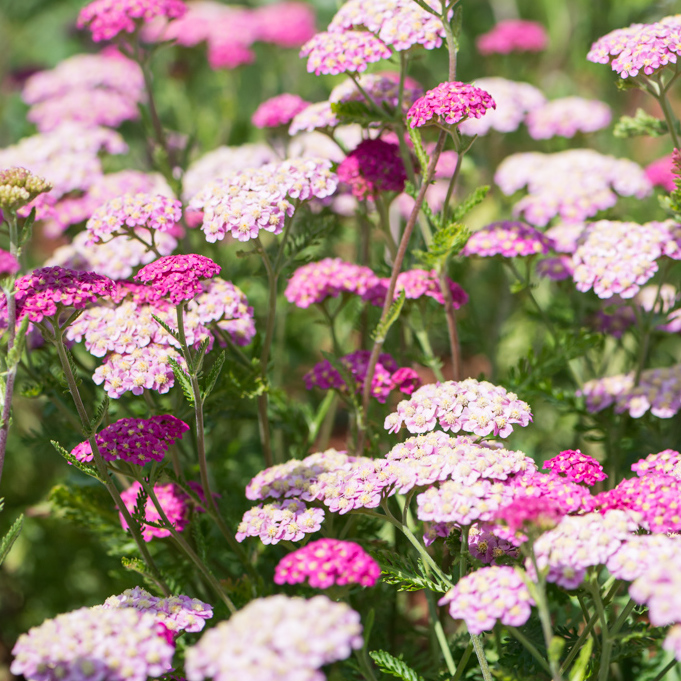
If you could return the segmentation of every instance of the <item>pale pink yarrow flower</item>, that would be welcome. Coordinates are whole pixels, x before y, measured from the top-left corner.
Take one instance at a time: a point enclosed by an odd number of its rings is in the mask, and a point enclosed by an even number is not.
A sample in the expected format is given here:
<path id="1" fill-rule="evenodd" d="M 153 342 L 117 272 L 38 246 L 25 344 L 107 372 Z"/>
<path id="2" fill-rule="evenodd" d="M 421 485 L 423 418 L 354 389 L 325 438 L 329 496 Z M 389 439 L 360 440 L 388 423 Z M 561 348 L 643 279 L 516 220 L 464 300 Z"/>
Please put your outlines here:
<path id="1" fill-rule="evenodd" d="M 333 111 L 329 100 L 311 104 L 299 112 L 292 120 L 289 129 L 289 135 L 293 136 L 301 132 L 310 132 L 320 129 L 334 128 L 341 122 Z"/>
<path id="2" fill-rule="evenodd" d="M 536 52 L 543 51 L 548 46 L 548 36 L 545 28 L 537 22 L 513 19 L 498 22 L 493 29 L 477 38 L 476 45 L 479 52 L 484 55 L 496 54 L 508 54 L 514 52 Z"/>
<path id="3" fill-rule="evenodd" d="M 540 254 L 547 254 L 552 247 L 552 240 L 534 228 L 521 222 L 501 221 L 489 225 L 474 233 L 469 239 L 462 252 L 465 256 L 476 255 L 482 257 L 490 257 L 498 255 L 508 258 L 530 256 Z"/>
<path id="4" fill-rule="evenodd" d="M 96 42 L 112 39 L 122 32 L 132 33 L 141 25 L 159 16 L 174 19 L 182 17 L 187 10 L 186 4 L 181 0 L 95 0 L 81 10 L 76 24 L 79 29 L 88 28 L 92 34 L 92 39 Z"/>
<path id="5" fill-rule="evenodd" d="M 307 102 L 297 95 L 285 93 L 269 99 L 261 104 L 253 115 L 251 121 L 253 125 L 259 128 L 274 128 L 289 124 L 295 116 L 309 106 L 309 102 Z"/>
<path id="6" fill-rule="evenodd" d="M 143 267 L 133 279 L 151 286 L 174 305 L 186 300 L 191 300 L 203 292 L 201 280 L 211 278 L 219 274 L 221 267 L 207 257 L 194 254 L 185 254 L 173 256 L 165 256 Z"/>
<path id="7" fill-rule="evenodd" d="M 469 118 L 481 118 L 489 108 L 495 109 L 496 105 L 491 95 L 483 90 L 472 85 L 455 81 L 442 83 L 428 92 L 414 103 L 407 113 L 407 120 L 412 128 L 421 127 L 431 122 L 446 125 L 455 125 Z"/>
<path id="8" fill-rule="evenodd" d="M 383 42 L 368 32 L 349 31 L 341 33 L 320 33 L 315 36 L 303 46 L 300 53 L 300 57 L 308 57 L 307 69 L 309 73 L 335 75 L 347 72 L 360 73 L 366 70 L 369 64 L 391 57 L 391 51 Z"/>
<path id="9" fill-rule="evenodd" d="M 380 576 L 381 569 L 374 559 L 356 543 L 329 538 L 314 541 L 284 557 L 278 564 L 275 570 L 274 583 L 279 584 L 296 584 L 307 582 L 314 588 L 325 589 L 335 585 L 358 584 L 362 586 L 374 586 Z"/>
<path id="10" fill-rule="evenodd" d="M 533 600 L 519 570 L 506 566 L 491 566 L 479 569 L 463 578 L 439 601 L 439 605 L 449 605 L 449 612 L 452 618 L 464 620 L 471 634 L 479 634 L 493 629 L 497 621 L 509 626 L 521 626 L 527 622 L 530 617 Z"/>

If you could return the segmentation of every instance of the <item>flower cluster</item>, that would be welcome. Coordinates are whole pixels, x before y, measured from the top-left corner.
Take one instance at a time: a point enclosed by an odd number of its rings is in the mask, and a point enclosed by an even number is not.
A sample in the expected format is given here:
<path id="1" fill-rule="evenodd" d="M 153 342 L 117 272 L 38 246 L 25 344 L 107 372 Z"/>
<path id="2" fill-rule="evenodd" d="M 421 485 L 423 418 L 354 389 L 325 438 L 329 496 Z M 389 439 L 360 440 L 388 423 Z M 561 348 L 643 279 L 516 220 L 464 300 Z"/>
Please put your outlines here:
<path id="1" fill-rule="evenodd" d="M 282 540 L 294 542 L 303 539 L 305 535 L 317 532 L 320 528 L 325 516 L 324 510 L 319 508 L 309 508 L 301 501 L 297 499 L 287 499 L 282 502 L 275 502 L 254 507 L 245 513 L 237 529 L 236 536 L 237 541 L 241 542 L 248 537 L 259 537 L 263 544 L 275 544 Z"/>
<path id="2" fill-rule="evenodd" d="M 301 132 L 311 132 L 320 129 L 330 129 L 336 127 L 340 121 L 332 109 L 331 103 L 327 101 L 312 104 L 304 109 L 294 117 L 289 128 L 289 135 L 295 135 Z"/>
<path id="3" fill-rule="evenodd" d="M 401 273 L 397 276 L 394 298 L 398 298 L 403 290 L 406 300 L 415 300 L 425 296 L 433 299 L 443 306 L 445 302 L 443 294 L 440 287 L 438 273 L 434 270 L 428 271 L 420 269 L 413 269 Z M 365 299 L 375 305 L 383 306 L 389 284 L 389 279 L 379 279 L 378 284 L 368 290 Z M 468 295 L 459 284 L 447 278 L 447 282 L 452 300 L 453 308 L 458 309 L 468 302 Z"/>
<path id="4" fill-rule="evenodd" d="M 522 257 L 548 253 L 553 245 L 552 240 L 534 228 L 521 222 L 500 221 L 489 225 L 476 232 L 471 236 L 462 252 L 466 256 L 475 255 L 485 257 L 500 255 L 507 258 Z"/>
<path id="5" fill-rule="evenodd" d="M 304 377 L 306 387 L 309 391 L 315 387 L 324 390 L 334 389 L 341 391 L 346 391 L 350 388 L 359 393 L 362 392 L 371 352 L 367 350 L 359 350 L 342 357 L 338 360 L 352 376 L 356 382 L 356 386 L 348 386 L 345 379 L 339 370 L 335 368 L 329 360 L 325 360 L 319 363 L 309 372 Z M 386 353 L 381 353 L 377 362 L 372 380 L 371 395 L 382 403 L 386 401 L 391 391 L 396 389 L 406 394 L 410 394 L 419 385 L 419 379 L 415 371 L 407 368 L 399 368 L 394 359 Z"/>
<path id="6" fill-rule="evenodd" d="M 468 548 L 472 556 L 477 559 L 486 564 L 496 565 L 499 558 L 506 557 L 517 558 L 519 553 L 517 547 L 507 540 L 499 537 L 491 532 L 487 529 L 476 525 L 469 526 L 468 543 Z M 438 527 L 448 526 L 448 524 L 435 524 Z M 424 534 L 424 541 L 427 539 Z"/>
<path id="7" fill-rule="evenodd" d="M 343 261 L 339 258 L 328 258 L 301 266 L 294 273 L 287 285 L 285 295 L 288 301 L 301 308 L 307 308 L 311 305 L 321 303 L 329 297 L 337 297 L 342 294 L 354 294 L 363 297 L 379 283 L 379 279 L 370 268 Z"/>
<path id="8" fill-rule="evenodd" d="M 359 614 L 343 603 L 336 603 L 321 595 L 308 600 L 280 595 L 253 600 L 229 619 L 206 633 L 197 644 L 187 650 L 185 667 L 188 681 L 202 681 L 207 678 L 216 681 L 242 681 L 247 678 L 262 681 L 275 681 L 287 678 L 303 681 L 318 681 L 324 678 L 318 670 L 324 665 L 348 657 L 354 649 L 362 648 L 363 640 Z"/>
<path id="9" fill-rule="evenodd" d="M 612 70 L 619 74 L 622 78 L 635 77 L 642 71 L 644 75 L 650 75 L 669 64 L 675 64 L 681 51 L 681 19 L 676 15 L 666 17 L 660 21 L 652 24 L 633 24 L 627 28 L 612 31 L 595 42 L 587 55 L 588 60 L 597 63 L 606 64 L 610 63 Z"/>
<path id="10" fill-rule="evenodd" d="M 549 139 L 556 136 L 571 138 L 578 133 L 587 133 L 594 132 L 608 126 L 612 118 L 611 108 L 606 104 L 597 100 L 589 100 L 578 97 L 567 97 L 548 102 L 541 106 L 534 109 L 527 115 L 526 122 L 529 134 L 534 139 Z"/>
<path id="11" fill-rule="evenodd" d="M 184 631 L 191 632 L 198 632 L 204 629 L 206 620 L 212 618 L 213 610 L 210 605 L 199 600 L 183 595 L 173 596 L 162 598 L 154 596 L 139 586 L 125 591 L 119 595 L 109 597 L 101 607 L 103 609 L 110 609 L 133 608 L 139 611 L 150 613 L 169 631 L 177 633 Z"/>
<path id="12" fill-rule="evenodd" d="M 668 449 L 661 452 L 651 454 L 632 465 L 632 469 L 640 477 L 652 473 L 656 473 L 681 479 L 681 453 L 674 450 Z"/>
<path id="13" fill-rule="evenodd" d="M 471 634 L 479 634 L 485 631 L 491 631 L 497 621 L 509 626 L 522 626 L 529 619 L 534 602 L 524 581 L 516 569 L 506 566 L 493 566 L 482 568 L 464 577 L 439 601 L 439 605 L 449 605 L 449 612 L 452 618 L 464 620 Z"/>
<path id="14" fill-rule="evenodd" d="M 301 57 L 308 57 L 307 71 L 316 75 L 328 74 L 333 75 L 350 72 L 359 73 L 367 70 L 369 64 L 391 57 L 391 51 L 383 42 L 368 32 L 352 31 L 343 32 L 325 32 L 317 34 L 302 47 L 300 53 Z"/>
<path id="15" fill-rule="evenodd" d="M 368 139 L 363 141 L 351 152 L 347 156 L 338 167 L 337 171 L 339 180 L 349 185 L 354 196 L 361 200 L 369 198 L 375 199 L 380 192 L 403 192 L 406 180 L 406 171 L 397 145 L 378 139 Z"/>
<path id="16" fill-rule="evenodd" d="M 260 105 L 253 115 L 251 121 L 255 127 L 262 128 L 274 128 L 289 124 L 295 116 L 309 106 L 309 102 L 307 102 L 297 95 L 285 93 L 269 99 Z"/>
<path id="17" fill-rule="evenodd" d="M 20 264 L 16 257 L 7 251 L 0 249 L 0 277 L 16 274 L 21 269 Z"/>
<path id="18" fill-rule="evenodd" d="M 150 542 L 154 536 L 161 538 L 171 536 L 171 530 L 166 527 L 158 510 L 151 497 L 146 495 L 140 483 L 134 482 L 120 494 L 125 506 L 132 516 L 140 500 L 144 499 L 143 511 L 144 519 L 141 524 L 142 536 L 145 542 Z M 175 531 L 182 532 L 189 522 L 191 499 L 176 483 L 155 484 L 153 490 L 159 505 Z M 127 530 L 128 526 L 122 514 L 119 515 L 122 527 Z M 203 491 L 197 491 L 199 496 L 203 496 Z M 196 507 L 197 511 L 202 511 L 201 507 Z"/>
<path id="19" fill-rule="evenodd" d="M 49 182 L 22 167 L 12 167 L 0 171 L 0 208 L 7 210 L 16 210 L 26 205 L 39 195 L 49 191 L 52 187 Z"/>
<path id="20" fill-rule="evenodd" d="M 562 474 L 570 481 L 587 485 L 589 487 L 600 481 L 605 480 L 608 476 L 604 473 L 602 465 L 592 457 L 584 454 L 579 450 L 564 450 L 558 455 L 544 462 L 543 468 L 550 470 L 557 474 Z"/>
<path id="21" fill-rule="evenodd" d="M 133 33 L 142 23 L 147 22 L 159 16 L 171 19 L 182 17 L 187 10 L 185 3 L 181 0 L 94 0 L 81 10 L 77 22 L 77 27 L 81 29 L 86 28 L 91 32 L 93 41 L 97 42 L 111 40 L 122 32 Z"/>
<path id="22" fill-rule="evenodd" d="M 142 193 L 137 194 L 125 194 L 107 202 L 96 210 L 88 221 L 86 227 L 92 243 L 104 241 L 112 237 L 132 234 L 136 228 L 144 228 L 161 232 L 172 232 L 182 215 L 182 206 L 180 201 L 161 195 L 153 195 Z"/>
<path id="23" fill-rule="evenodd" d="M 540 52 L 547 48 L 548 36 L 546 31 L 542 25 L 536 22 L 523 20 L 510 19 L 498 22 L 492 30 L 478 37 L 476 41 L 476 46 L 479 52 L 484 55 L 496 54 L 508 54 L 514 52 Z"/>
<path id="24" fill-rule="evenodd" d="M 313 588 L 325 589 L 335 585 L 358 584 L 362 586 L 374 586 L 380 575 L 380 566 L 357 543 L 332 539 L 321 539 L 312 542 L 284 557 L 277 565 L 274 578 L 275 584 L 296 584 L 307 582 Z"/>
<path id="25" fill-rule="evenodd" d="M 183 254 L 174 256 L 164 256 L 145 266 L 134 277 L 136 281 L 142 282 L 154 288 L 158 295 L 168 299 L 174 306 L 184 301 L 193 299 L 203 291 L 201 283 L 202 279 L 209 279 L 219 274 L 221 267 L 207 257 L 194 254 Z"/>
<path id="26" fill-rule="evenodd" d="M 546 99 L 542 92 L 528 83 L 513 81 L 498 77 L 490 77 L 476 80 L 473 84 L 490 94 L 497 106 L 495 110 L 488 110 L 482 118 L 470 118 L 459 124 L 459 131 L 468 136 L 487 134 L 491 129 L 506 133 L 517 130 L 527 114 L 545 103 Z"/>
<path id="27" fill-rule="evenodd" d="M 70 309 L 83 309 L 90 303 L 97 301 L 100 297 L 110 295 L 114 288 L 113 282 L 105 277 L 91 272 L 80 272 L 59 267 L 43 267 L 18 279 L 15 286 L 18 320 L 27 315 L 32 322 L 40 322 L 46 317 L 56 318 L 62 310 Z"/>
<path id="28" fill-rule="evenodd" d="M 110 461 L 119 459 L 142 466 L 151 461 L 161 461 L 170 447 L 190 428 L 187 424 L 171 415 L 160 415 L 148 419 L 138 418 L 128 418 L 120 419 L 105 428 L 96 435 L 96 443 L 103 459 Z M 72 454 L 81 462 L 92 462 L 93 454 L 89 441 L 83 441 L 72 450 Z"/>
<path id="29" fill-rule="evenodd" d="M 575 267 L 573 276 L 578 291 L 587 291 L 592 288 L 600 298 L 609 298 L 616 294 L 623 298 L 632 298 L 640 289 L 658 270 L 657 260 L 664 255 L 676 260 L 681 259 L 681 227 L 673 222 L 652 222 L 641 225 L 636 223 L 602 220 L 590 225 L 583 235 L 573 257 Z"/>
<path id="30" fill-rule="evenodd" d="M 665 557 L 659 556 L 659 560 L 654 563 L 650 562 L 645 574 L 637 578 L 631 585 L 629 589 L 629 594 L 634 601 L 640 604 L 645 604 L 648 608 L 648 617 L 652 625 L 660 627 L 681 623 L 681 608 L 678 601 L 678 594 L 681 587 L 681 579 L 678 571 L 675 567 L 681 557 L 681 551 L 677 541 L 674 550 L 670 551 Z"/>
<path id="31" fill-rule="evenodd" d="M 399 105 L 399 74 L 395 72 L 386 72 L 382 73 L 363 74 L 357 78 L 357 84 L 350 78 L 334 88 L 329 97 L 329 103 L 344 103 L 354 101 L 366 102 L 363 90 L 379 108 L 386 106 L 393 110 L 397 109 Z M 416 100 L 423 95 L 423 88 L 412 78 L 406 76 L 403 86 L 402 101 L 403 113 L 405 113 Z"/>
<path id="32" fill-rule="evenodd" d="M 511 195 L 527 185 L 528 195 L 515 204 L 513 211 L 516 216 L 523 215 L 526 221 L 535 226 L 546 226 L 553 217 L 559 216 L 568 223 L 588 219 L 600 211 L 613 207 L 617 201 L 617 195 L 644 198 L 651 193 L 651 186 L 642 169 L 635 162 L 602 155 L 590 149 L 573 149 L 555 154 L 543 154 L 536 152 L 515 154 L 508 157 L 500 164 L 495 174 L 495 181 L 504 194 Z"/>
<path id="33" fill-rule="evenodd" d="M 257 237 L 261 229 L 278 234 L 283 230 L 286 217 L 292 217 L 298 203 L 313 198 L 326 198 L 335 192 L 337 185 L 337 177 L 331 170 L 331 164 L 328 160 L 307 158 L 266 165 L 256 169 L 233 173 L 211 184 L 191 200 L 190 205 L 194 210 L 204 210 L 203 230 L 207 241 L 212 242 L 223 239 L 229 231 L 235 239 L 246 241 Z"/>
<path id="34" fill-rule="evenodd" d="M 557 504 L 564 514 L 582 512 L 589 512 L 594 510 L 597 504 L 587 487 L 576 483 L 554 472 L 548 474 L 536 473 L 531 476 L 522 476 L 515 479 L 513 484 L 516 486 L 515 497 L 520 499 L 529 497 L 551 499 Z"/>
<path id="35" fill-rule="evenodd" d="M 541 497 L 520 495 L 514 499 L 507 505 L 499 509 L 495 515 L 495 519 L 502 522 L 512 535 L 516 542 L 519 534 L 522 530 L 528 530 L 528 526 L 533 526 L 543 531 L 554 527 L 565 514 L 559 502 L 551 497 Z"/>
<path id="36" fill-rule="evenodd" d="M 427 92 L 412 105 L 407 114 L 407 120 L 412 128 L 421 127 L 433 123 L 437 123 L 441 125 L 455 125 L 469 118 L 481 118 L 488 109 L 495 109 L 496 105 L 491 95 L 478 87 L 468 84 L 455 81 L 442 83 L 435 88 Z"/>
<path id="37" fill-rule="evenodd" d="M 131 608 L 107 609 L 97 607 L 79 609 L 45 621 L 39 626 L 20 636 L 13 650 L 15 658 L 11 665 L 11 673 L 37 681 L 144 681 L 149 677 L 157 677 L 171 671 L 174 646 L 167 641 L 155 615 Z"/>
<path id="38" fill-rule="evenodd" d="M 450 430 L 455 433 L 461 431 L 473 433 L 481 437 L 492 435 L 496 437 L 508 437 L 513 430 L 513 425 L 527 426 L 532 419 L 529 405 L 518 399 L 516 395 L 486 381 L 478 381 L 473 378 L 458 382 L 452 381 L 426 385 L 416 391 L 409 400 L 400 402 L 396 411 L 388 416 L 385 421 L 385 428 L 391 432 L 397 432 L 404 424 L 411 433 L 424 433 L 434 429 L 438 424 L 446 431 Z"/>
<path id="39" fill-rule="evenodd" d="M 673 157 L 671 153 L 653 162 L 646 166 L 645 171 L 646 176 L 653 186 L 658 186 L 671 193 L 676 188 Z"/>

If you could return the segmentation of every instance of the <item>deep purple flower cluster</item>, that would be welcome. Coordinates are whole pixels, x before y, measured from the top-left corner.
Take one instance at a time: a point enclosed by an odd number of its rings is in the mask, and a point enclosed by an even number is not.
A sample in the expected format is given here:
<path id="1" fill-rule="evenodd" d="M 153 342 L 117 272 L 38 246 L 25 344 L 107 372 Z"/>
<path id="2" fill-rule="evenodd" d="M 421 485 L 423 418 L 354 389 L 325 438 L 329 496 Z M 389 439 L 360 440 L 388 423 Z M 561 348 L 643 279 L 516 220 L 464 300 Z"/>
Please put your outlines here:
<path id="1" fill-rule="evenodd" d="M 407 113 L 407 119 L 411 127 L 415 128 L 434 123 L 442 125 L 455 125 L 469 118 L 481 118 L 488 109 L 495 109 L 496 105 L 491 95 L 478 87 L 464 83 L 455 81 L 442 83 L 428 92 L 414 103 Z"/>
<path id="2" fill-rule="evenodd" d="M 347 156 L 338 167 L 337 171 L 339 180 L 349 185 L 354 196 L 359 199 L 375 198 L 380 192 L 403 192 L 406 180 L 406 172 L 400 153 L 398 145 L 386 142 L 380 139 L 368 139 L 363 141 L 351 152 Z"/>

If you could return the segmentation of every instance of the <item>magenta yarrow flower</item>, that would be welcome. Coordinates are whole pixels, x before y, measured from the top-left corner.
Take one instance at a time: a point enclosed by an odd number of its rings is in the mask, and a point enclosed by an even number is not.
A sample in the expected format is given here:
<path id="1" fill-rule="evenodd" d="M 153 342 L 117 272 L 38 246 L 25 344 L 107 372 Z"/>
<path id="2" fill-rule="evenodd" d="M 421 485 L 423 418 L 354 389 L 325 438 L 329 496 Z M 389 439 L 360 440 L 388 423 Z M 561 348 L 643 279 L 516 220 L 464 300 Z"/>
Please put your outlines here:
<path id="1" fill-rule="evenodd" d="M 289 124 L 295 116 L 309 106 L 310 102 L 307 102 L 297 95 L 285 93 L 269 99 L 261 104 L 253 115 L 251 121 L 255 127 L 262 128 L 275 128 Z"/>
<path id="2" fill-rule="evenodd" d="M 114 198 L 97 209 L 87 223 L 86 228 L 90 236 L 90 242 L 95 243 L 107 240 L 114 236 L 128 235 L 136 228 L 143 228 L 156 230 L 160 232 L 171 232 L 182 217 L 182 205 L 180 201 L 161 195 L 139 194 L 127 194 Z"/>
<path id="3" fill-rule="evenodd" d="M 545 28 L 537 22 L 513 19 L 498 22 L 492 30 L 478 37 L 476 41 L 476 46 L 479 52 L 484 55 L 497 54 L 508 54 L 514 52 L 537 52 L 545 50 L 548 44 L 548 35 Z"/>
<path id="4" fill-rule="evenodd" d="M 243 681 L 248 678 L 263 681 L 282 681 L 287 678 L 303 681 L 323 681 L 324 676 L 319 670 L 323 666 L 348 657 L 353 650 L 363 647 L 362 628 L 359 615 L 346 604 L 334 602 L 322 595 L 308 599 L 276 595 L 253 600 L 231 617 L 205 633 L 197 644 L 187 649 L 185 668 L 188 681 L 202 681 L 207 678 L 216 681 Z"/>
<path id="5" fill-rule="evenodd" d="M 149 677 L 158 677 L 171 671 L 175 647 L 166 640 L 163 627 L 152 613 L 139 611 L 133 608 L 108 609 L 101 607 L 84 608 L 49 619 L 20 636 L 12 651 L 15 656 L 10 668 L 13 674 L 37 681 L 144 681 Z"/>
<path id="6" fill-rule="evenodd" d="M 591 487 L 597 482 L 604 480 L 608 477 L 605 473 L 601 464 L 592 457 L 584 454 L 579 450 L 566 450 L 561 452 L 556 456 L 544 461 L 543 468 L 553 471 L 555 473 L 565 475 L 568 480 Z"/>
<path id="7" fill-rule="evenodd" d="M 653 186 L 658 186 L 671 193 L 676 187 L 675 180 L 673 155 L 669 154 L 653 162 L 646 166 L 645 171 L 646 176 Z"/>
<path id="8" fill-rule="evenodd" d="M 99 451 L 103 459 L 110 461 L 119 459 L 142 466 L 151 461 L 162 461 L 170 446 L 180 439 L 189 428 L 187 424 L 171 415 L 159 415 L 148 419 L 136 418 L 128 418 L 120 419 L 96 434 L 96 440 Z M 72 450 L 72 454 L 81 462 L 92 462 L 93 456 L 89 441 L 83 441 Z"/>
<path id="9" fill-rule="evenodd" d="M 521 222 L 501 221 L 489 225 L 474 233 L 469 239 L 461 254 L 467 256 L 475 255 L 485 257 L 500 255 L 507 258 L 522 257 L 548 253 L 553 245 L 551 239 L 532 227 Z"/>
<path id="10" fill-rule="evenodd" d="M 415 300 L 425 296 L 433 299 L 443 306 L 445 301 L 439 283 L 439 276 L 435 270 L 430 271 L 419 269 L 413 269 L 401 273 L 397 276 L 394 298 L 398 299 L 402 291 L 405 291 L 405 300 Z M 365 299 L 374 305 L 383 306 L 389 284 L 389 278 L 379 280 L 378 284 L 367 290 Z M 453 306 L 456 310 L 468 302 L 468 295 L 459 284 L 447 278 L 450 293 Z"/>
<path id="11" fill-rule="evenodd" d="M 657 473 L 663 475 L 670 475 L 681 480 L 681 453 L 675 450 L 668 449 L 661 452 L 648 455 L 645 459 L 641 459 L 630 467 L 640 477 L 653 473 Z"/>
<path id="12" fill-rule="evenodd" d="M 495 520 L 503 522 L 510 532 L 514 535 L 522 530 L 529 531 L 531 527 L 543 531 L 553 528 L 565 514 L 557 501 L 549 497 L 519 496 L 505 506 L 499 509 L 495 516 Z"/>
<path id="13" fill-rule="evenodd" d="M 470 633 L 477 634 L 492 630 L 497 621 L 512 627 L 522 626 L 529 620 L 534 602 L 519 570 L 506 566 L 492 566 L 479 569 L 463 578 L 439 601 L 439 605 L 449 605 L 449 612 L 452 618 L 464 620 Z"/>
<path id="14" fill-rule="evenodd" d="M 675 64 L 681 51 L 681 15 L 672 15 L 652 24 L 633 24 L 627 28 L 618 29 L 607 34 L 594 43 L 587 55 L 588 60 L 597 63 L 606 64 L 610 63 L 612 69 L 623 78 L 636 77 L 641 71 L 648 76 L 670 64 Z"/>
<path id="15" fill-rule="evenodd" d="M 483 90 L 470 84 L 455 81 L 442 83 L 419 99 L 412 105 L 407 114 L 407 119 L 412 129 L 434 123 L 442 125 L 455 125 L 469 118 L 481 118 L 488 109 L 495 109 L 496 105 L 491 95 Z"/>
<path id="16" fill-rule="evenodd" d="M 311 132 L 321 129 L 331 129 L 336 127 L 341 122 L 333 111 L 329 100 L 308 105 L 292 119 L 288 133 L 292 136 L 302 132 Z"/>
<path id="17" fill-rule="evenodd" d="M 338 167 L 337 171 L 339 180 L 349 185 L 353 196 L 361 200 L 368 199 L 375 199 L 380 192 L 402 192 L 407 178 L 405 168 L 400 153 L 398 145 L 386 142 L 380 139 L 368 139 L 363 141 L 351 152 L 347 156 Z"/>
<path id="18" fill-rule="evenodd" d="M 182 0 L 95 0 L 81 10 L 76 24 L 79 29 L 88 28 L 92 34 L 93 41 L 98 42 L 112 39 L 122 32 L 133 33 L 139 26 L 159 16 L 171 19 L 182 17 L 188 8 Z"/>
<path id="19" fill-rule="evenodd" d="M 380 576 L 379 564 L 356 543 L 329 538 L 314 541 L 284 557 L 278 564 L 275 570 L 274 583 L 279 584 L 296 584 L 307 582 L 312 588 L 325 589 L 335 585 L 343 586 L 351 584 L 357 584 L 367 587 L 374 586 Z"/>
<path id="20" fill-rule="evenodd" d="M 0 249 L 0 277 L 16 274 L 21 269 L 20 264 L 16 257 L 7 251 Z"/>
<path id="21" fill-rule="evenodd" d="M 340 33 L 323 32 L 316 35 L 301 48 L 300 57 L 308 57 L 307 71 L 316 75 L 336 75 L 349 72 L 360 73 L 366 70 L 369 64 L 391 57 L 391 51 L 383 42 L 368 32 L 348 31 Z"/>
<path id="22" fill-rule="evenodd" d="M 590 133 L 608 127 L 612 118 L 612 113 L 609 105 L 597 100 L 590 100 L 578 97 L 567 97 L 548 102 L 541 106 L 529 112 L 525 120 L 530 137 L 534 139 L 549 139 L 557 136 L 572 138 L 578 133 Z"/>
<path id="23" fill-rule="evenodd" d="M 213 614 L 212 606 L 197 599 L 183 595 L 171 596 L 163 598 L 154 596 L 141 587 L 137 586 L 118 595 L 109 597 L 101 607 L 105 609 L 114 609 L 131 608 L 154 615 L 165 628 L 174 633 L 179 633 L 183 631 L 196 632 L 203 630 L 206 620 L 212 618 Z"/>
<path id="24" fill-rule="evenodd" d="M 26 315 L 33 322 L 40 322 L 46 317 L 57 319 L 62 311 L 70 309 L 83 309 L 89 304 L 97 301 L 100 297 L 110 295 L 114 289 L 114 283 L 107 278 L 91 272 L 80 272 L 59 267 L 45 267 L 34 271 L 18 279 L 15 285 L 17 308 L 17 317 L 20 321 Z"/>
<path id="25" fill-rule="evenodd" d="M 259 537 L 264 545 L 275 544 L 282 540 L 289 541 L 299 541 L 309 534 L 319 531 L 325 516 L 324 510 L 320 508 L 308 508 L 305 503 L 297 499 L 287 499 L 281 502 L 274 502 L 269 504 L 256 506 L 245 513 L 237 528 L 236 537 L 237 541 L 242 542 L 248 537 Z"/>
<path id="26" fill-rule="evenodd" d="M 209 258 L 194 254 L 183 254 L 174 256 L 164 256 L 144 267 L 134 276 L 135 280 L 151 286 L 175 305 L 194 298 L 202 292 L 201 280 L 211 278 L 219 274 L 221 267 Z"/>
<path id="27" fill-rule="evenodd" d="M 461 431 L 472 433 L 482 438 L 493 434 L 496 437 L 508 437 L 513 430 L 513 425 L 527 426 L 532 419 L 529 405 L 518 399 L 517 395 L 485 381 L 468 379 L 458 382 L 452 381 L 426 385 L 416 391 L 410 398 L 399 403 L 397 410 L 386 418 L 384 427 L 391 432 L 397 432 L 404 424 L 411 433 L 423 433 L 433 430 L 438 424 L 446 431 L 457 433 Z"/>

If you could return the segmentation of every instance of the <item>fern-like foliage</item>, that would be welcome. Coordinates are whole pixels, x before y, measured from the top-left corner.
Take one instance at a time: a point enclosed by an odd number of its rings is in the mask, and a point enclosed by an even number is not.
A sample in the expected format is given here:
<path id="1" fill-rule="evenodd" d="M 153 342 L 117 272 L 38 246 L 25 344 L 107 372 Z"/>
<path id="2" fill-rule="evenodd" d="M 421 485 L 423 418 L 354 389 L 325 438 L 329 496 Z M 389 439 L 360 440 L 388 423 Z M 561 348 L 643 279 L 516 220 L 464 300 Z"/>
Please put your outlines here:
<path id="1" fill-rule="evenodd" d="M 405 681 L 425 681 L 423 677 L 401 659 L 395 657 L 382 649 L 377 651 L 371 651 L 369 655 L 383 673 L 392 676 L 396 677 Z"/>

